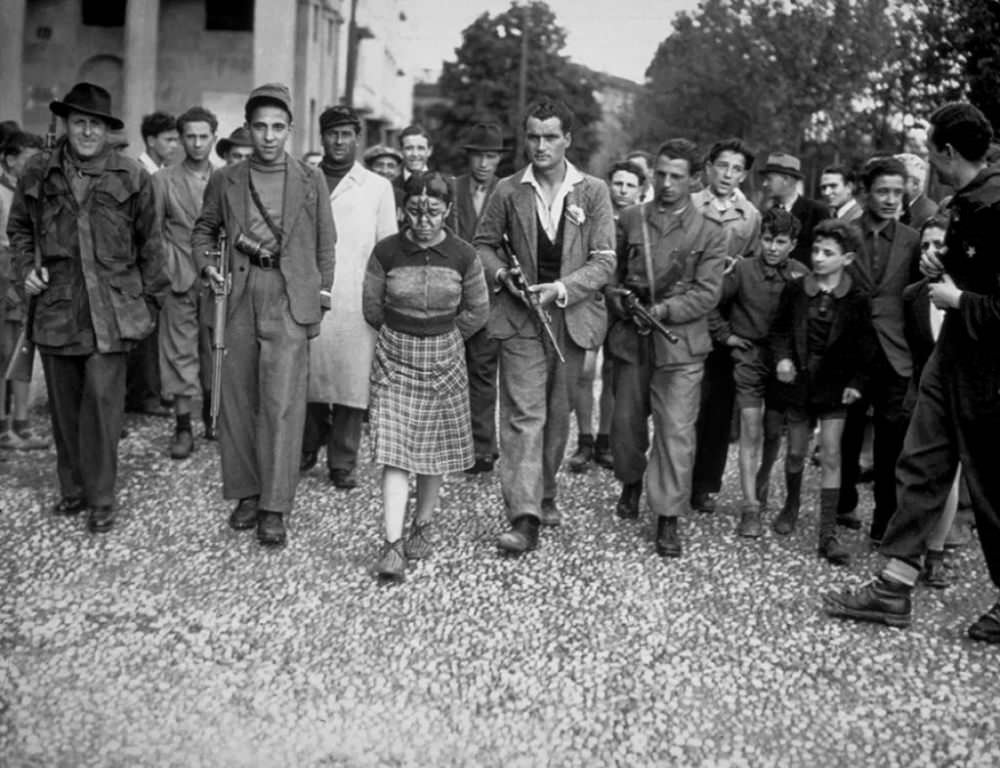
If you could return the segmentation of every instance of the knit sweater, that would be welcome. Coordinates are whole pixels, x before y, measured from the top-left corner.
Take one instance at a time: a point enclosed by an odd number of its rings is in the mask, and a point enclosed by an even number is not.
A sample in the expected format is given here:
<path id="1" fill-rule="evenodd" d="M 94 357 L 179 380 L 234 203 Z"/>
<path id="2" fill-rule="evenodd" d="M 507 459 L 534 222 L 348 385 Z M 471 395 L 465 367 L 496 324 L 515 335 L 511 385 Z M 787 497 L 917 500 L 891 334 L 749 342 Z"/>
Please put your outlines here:
<path id="1" fill-rule="evenodd" d="M 448 232 L 445 239 L 436 245 L 425 247 L 412 241 L 403 234 L 391 235 L 376 244 L 368 263 L 363 288 L 363 311 L 366 321 L 377 330 L 384 324 L 396 331 L 422 337 L 446 333 L 457 327 L 464 338 L 468 338 L 485 324 L 489 309 L 488 293 L 481 264 L 473 248 Z"/>

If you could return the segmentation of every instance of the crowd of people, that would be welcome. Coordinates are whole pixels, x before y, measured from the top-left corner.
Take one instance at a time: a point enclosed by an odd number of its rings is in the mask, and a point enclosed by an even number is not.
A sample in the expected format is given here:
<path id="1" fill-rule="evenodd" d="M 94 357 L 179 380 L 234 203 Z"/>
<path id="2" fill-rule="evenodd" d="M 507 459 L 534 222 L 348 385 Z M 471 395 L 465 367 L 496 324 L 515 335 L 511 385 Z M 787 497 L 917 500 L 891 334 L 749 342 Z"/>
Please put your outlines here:
<path id="1" fill-rule="evenodd" d="M 218 440 L 224 497 L 233 503 L 228 523 L 270 545 L 283 544 L 299 478 L 324 456 L 330 481 L 338 489 L 354 489 L 366 418 L 373 461 L 381 468 L 385 539 L 373 571 L 395 580 L 435 549 L 434 514 L 445 475 L 497 473 L 509 526 L 497 537 L 498 550 L 516 556 L 538 548 L 542 529 L 562 524 L 558 480 L 575 412 L 578 440 L 567 469 L 607 468 L 621 485 L 615 514 L 634 521 L 645 493 L 657 554 L 674 559 L 684 552 L 682 520 L 689 511 L 713 512 L 731 438 L 738 440 L 739 537 L 788 536 L 799 524 L 804 470 L 815 435 L 820 478 L 816 551 L 834 566 L 850 562 L 842 530 L 863 527 L 857 508 L 866 434 L 871 435 L 875 506 L 867 536 L 890 559 L 872 582 L 822 597 L 829 615 L 906 626 L 911 621 L 910 593 L 918 581 L 947 586 L 944 553 L 962 496 L 971 506 L 991 577 L 1000 586 L 1000 490 L 991 471 L 991 437 L 1000 421 L 1000 264 L 995 255 L 1000 208 L 1000 171 L 988 162 L 993 130 L 980 111 L 966 103 L 945 104 L 930 117 L 926 160 L 914 154 L 872 157 L 857 175 L 840 165 L 822 169 L 818 200 L 809 200 L 799 157 L 773 150 L 758 171 L 762 190 L 755 203 L 742 191 L 757 158 L 741 139 L 720 139 L 705 154 L 684 138 L 667 139 L 654 152 L 632 151 L 599 180 L 568 161 L 575 117 L 559 100 L 538 100 L 521 117 L 528 164 L 501 180 L 496 173 L 506 151 L 501 125 L 477 122 L 466 133 L 467 173 L 454 177 L 432 170 L 433 140 L 418 124 L 401 131 L 398 146 L 362 147 L 362 120 L 350 106 L 329 107 L 318 119 L 323 149 L 295 160 L 285 148 L 295 120 L 286 86 L 262 84 L 246 100 L 244 126 L 219 139 L 216 115 L 197 104 L 177 117 L 155 112 L 143 121 L 144 153 L 132 160 L 113 133 L 123 127 L 102 87 L 80 82 L 50 108 L 64 135 L 48 142 L 4 124 L 0 189 L 4 257 L 0 353 L 6 387 L 0 446 L 9 452 L 48 446 L 28 422 L 27 391 L 32 347 L 41 355 L 57 456 L 58 516 L 85 513 L 89 531 L 114 527 L 117 454 L 125 407 L 174 417 L 169 456 L 184 460 L 196 447 L 191 411 L 201 401 L 204 440 Z M 1000 643 L 1000 601 L 968 630 L 974 639 Z M 771 515 L 771 473 L 785 440 L 783 505 Z M 929 166 L 955 192 L 941 208 L 926 196 Z M 416 504 L 407 530 L 410 476 L 415 475 Z"/>

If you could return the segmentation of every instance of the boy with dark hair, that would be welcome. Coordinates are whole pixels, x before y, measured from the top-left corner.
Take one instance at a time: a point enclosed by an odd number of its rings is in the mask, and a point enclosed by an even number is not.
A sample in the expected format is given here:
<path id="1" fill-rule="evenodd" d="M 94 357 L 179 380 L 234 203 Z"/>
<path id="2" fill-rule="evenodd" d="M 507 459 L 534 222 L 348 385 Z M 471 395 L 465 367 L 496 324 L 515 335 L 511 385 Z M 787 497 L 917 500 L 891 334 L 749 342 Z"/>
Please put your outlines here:
<path id="1" fill-rule="evenodd" d="M 756 486 L 756 475 L 761 456 L 765 390 L 770 373 L 766 342 L 784 287 L 792 280 L 805 276 L 810 269 L 789 257 L 795 246 L 800 224 L 787 210 L 771 209 L 764 214 L 761 230 L 761 251 L 759 255 L 737 261 L 733 269 L 726 274 L 719 306 L 710 319 L 714 340 L 728 349 L 732 357 L 737 406 L 740 414 L 739 463 L 743 500 L 737 534 L 746 537 L 761 536 L 762 495 L 766 500 L 766 474 L 763 489 Z"/>
<path id="2" fill-rule="evenodd" d="M 773 524 L 777 533 L 791 532 L 797 520 L 802 469 L 814 421 L 819 420 L 822 475 L 819 528 L 819 554 L 837 566 L 849 563 L 849 553 L 836 537 L 836 516 L 840 482 L 840 445 L 846 407 L 861 397 L 864 376 L 873 345 L 870 321 L 871 311 L 867 297 L 856 287 L 846 268 L 852 261 L 859 247 L 856 232 L 848 223 L 838 220 L 826 220 L 817 225 L 813 233 L 811 273 L 790 282 L 784 289 L 769 338 L 778 382 L 773 401 L 776 409 L 783 411 L 788 422 L 787 462 L 799 473 L 798 480 L 787 489 L 791 500 Z"/>
<path id="3" fill-rule="evenodd" d="M 138 159 L 141 165 L 151 174 L 170 164 L 180 144 L 177 122 L 173 116 L 163 112 L 158 111 L 151 114 L 144 116 L 141 125 L 141 134 L 145 145 L 145 149 Z"/>
<path id="4" fill-rule="evenodd" d="M 870 530 L 870 538 L 877 543 L 896 507 L 895 464 L 901 450 L 911 410 L 906 398 L 912 371 L 912 360 L 903 330 L 903 289 L 919 278 L 919 238 L 916 232 L 898 221 L 903 199 L 905 169 L 899 161 L 889 157 L 875 159 L 864 166 L 863 181 L 866 193 L 864 214 L 855 226 L 860 231 L 860 248 L 849 270 L 856 285 L 871 296 L 872 321 L 878 342 L 874 351 L 865 399 L 848 409 L 843 438 L 843 470 L 838 524 L 852 528 L 860 528 L 861 522 L 856 515 L 858 470 L 868 408 L 872 409 L 874 476 L 874 508 Z"/>

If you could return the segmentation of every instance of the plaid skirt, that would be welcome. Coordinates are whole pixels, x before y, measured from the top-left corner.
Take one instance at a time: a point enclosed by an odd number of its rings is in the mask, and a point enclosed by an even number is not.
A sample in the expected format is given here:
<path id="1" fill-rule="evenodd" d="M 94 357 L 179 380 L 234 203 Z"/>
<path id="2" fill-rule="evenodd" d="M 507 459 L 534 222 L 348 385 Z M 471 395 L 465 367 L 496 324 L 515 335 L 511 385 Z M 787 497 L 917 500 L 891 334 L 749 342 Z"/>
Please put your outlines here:
<path id="1" fill-rule="evenodd" d="M 372 454 L 374 462 L 419 474 L 439 475 L 466 469 L 474 464 L 474 455 L 464 343 L 458 330 L 437 336 L 417 337 L 382 326 L 376 342 L 370 377 L 370 418 Z"/>

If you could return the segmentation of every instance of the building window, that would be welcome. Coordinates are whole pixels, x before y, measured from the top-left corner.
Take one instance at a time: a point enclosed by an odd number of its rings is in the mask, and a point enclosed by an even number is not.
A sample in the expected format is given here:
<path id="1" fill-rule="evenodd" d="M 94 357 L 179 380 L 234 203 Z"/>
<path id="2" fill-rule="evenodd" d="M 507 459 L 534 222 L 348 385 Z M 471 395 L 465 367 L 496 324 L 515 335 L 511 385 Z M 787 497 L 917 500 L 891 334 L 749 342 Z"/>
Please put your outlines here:
<path id="1" fill-rule="evenodd" d="M 206 30 L 231 31 L 253 31 L 254 25 L 254 0 L 205 0 L 206 21 L 205 26 Z"/>
<path id="2" fill-rule="evenodd" d="M 89 26 L 114 27 L 124 26 L 127 0 L 82 0 L 82 24 Z"/>

